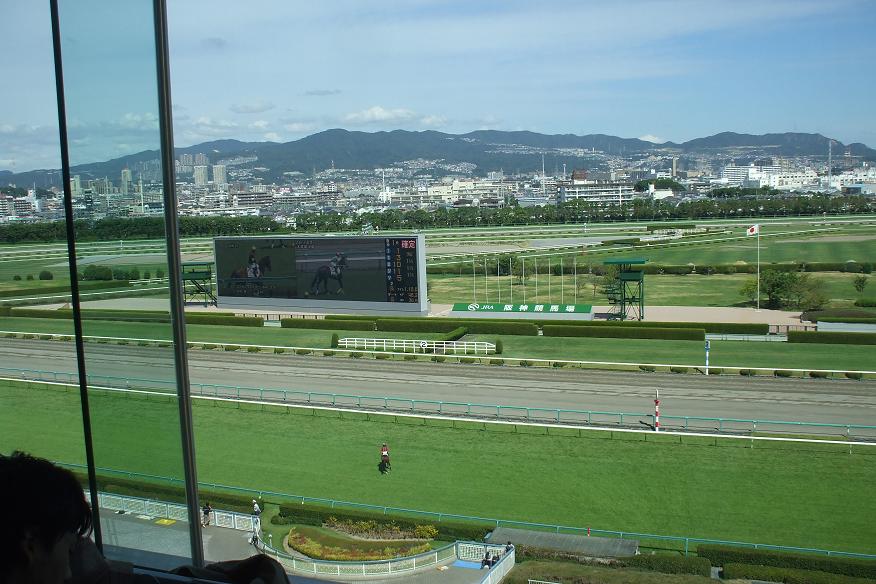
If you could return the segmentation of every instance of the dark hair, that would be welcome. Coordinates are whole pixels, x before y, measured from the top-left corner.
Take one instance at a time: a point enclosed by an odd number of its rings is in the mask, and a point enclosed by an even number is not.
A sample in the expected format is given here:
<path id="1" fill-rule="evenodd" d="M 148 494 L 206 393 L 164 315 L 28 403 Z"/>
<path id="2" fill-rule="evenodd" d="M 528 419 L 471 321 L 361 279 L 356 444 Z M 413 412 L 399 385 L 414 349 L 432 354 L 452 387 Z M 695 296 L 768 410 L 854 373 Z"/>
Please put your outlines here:
<path id="1" fill-rule="evenodd" d="M 0 565 L 0 573 L 7 573 L 27 562 L 21 544 L 30 532 L 46 549 L 50 549 L 66 532 L 84 536 L 90 533 L 92 524 L 92 512 L 85 498 L 83 490 L 73 473 L 57 466 L 47 460 L 34 457 L 16 450 L 10 456 L 0 455 L 0 492 L 8 503 L 0 527 L 0 549 L 9 554 L 9 560 Z"/>

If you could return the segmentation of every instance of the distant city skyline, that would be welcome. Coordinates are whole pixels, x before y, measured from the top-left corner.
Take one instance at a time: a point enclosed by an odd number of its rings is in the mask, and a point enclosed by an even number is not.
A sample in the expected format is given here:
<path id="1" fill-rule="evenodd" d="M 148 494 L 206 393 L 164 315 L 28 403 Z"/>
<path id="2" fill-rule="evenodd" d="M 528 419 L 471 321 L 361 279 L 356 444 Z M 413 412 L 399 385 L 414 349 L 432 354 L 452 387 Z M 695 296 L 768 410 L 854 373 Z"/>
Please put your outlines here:
<path id="1" fill-rule="evenodd" d="M 168 1 L 176 146 L 224 138 L 285 142 L 331 128 L 368 131 L 400 129 L 463 133 L 479 129 L 526 130 L 543 133 L 606 134 L 651 140 L 680 142 L 725 131 L 756 134 L 794 131 L 819 133 L 843 141 L 876 145 L 876 117 L 874 113 L 876 46 L 876 3 L 865 0 L 753 2 L 635 1 L 616 6 L 568 1 L 535 4 L 521 1 L 390 1 L 372 5 L 346 0 L 320 5 L 263 0 L 246 4 L 202 0 Z M 1 68 L 5 89 L 0 95 L 0 170 L 21 171 L 60 167 L 48 3 L 12 0 L 0 21 L 0 52 L 10 57 Z M 119 104 L 117 110 L 97 104 L 78 121 L 77 129 L 92 139 L 77 145 L 79 156 L 101 161 L 154 147 L 155 114 L 148 100 L 141 105 Z M 75 22 L 79 34 L 91 27 L 105 35 L 107 46 L 121 46 L 137 32 L 134 18 L 114 22 Z M 130 84 L 145 72 L 102 71 L 100 84 Z"/>

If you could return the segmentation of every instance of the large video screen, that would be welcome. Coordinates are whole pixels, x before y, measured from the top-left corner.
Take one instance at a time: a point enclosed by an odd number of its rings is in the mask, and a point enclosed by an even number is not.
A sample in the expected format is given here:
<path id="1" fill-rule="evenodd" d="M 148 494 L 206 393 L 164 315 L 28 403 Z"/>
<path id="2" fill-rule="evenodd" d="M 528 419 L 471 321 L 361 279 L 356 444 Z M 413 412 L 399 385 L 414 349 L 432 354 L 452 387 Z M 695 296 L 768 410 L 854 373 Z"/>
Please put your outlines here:
<path id="1" fill-rule="evenodd" d="M 389 303 L 405 305 L 418 309 L 426 300 L 420 296 L 425 290 L 423 236 L 400 237 L 324 237 L 221 237 L 214 240 L 219 306 L 241 306 L 285 308 L 328 308 L 365 303 L 361 308 L 374 308 L 373 303 Z"/>

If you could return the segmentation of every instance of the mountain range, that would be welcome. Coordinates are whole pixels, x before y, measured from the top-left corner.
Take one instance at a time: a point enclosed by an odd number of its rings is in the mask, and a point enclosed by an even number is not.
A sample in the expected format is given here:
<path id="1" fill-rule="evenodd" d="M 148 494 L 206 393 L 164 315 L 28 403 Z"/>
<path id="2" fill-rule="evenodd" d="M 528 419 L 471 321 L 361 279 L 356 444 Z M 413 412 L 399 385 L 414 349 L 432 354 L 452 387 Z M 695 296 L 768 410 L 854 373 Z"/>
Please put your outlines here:
<path id="1" fill-rule="evenodd" d="M 478 173 L 496 170 L 532 172 L 541 169 L 543 155 L 550 170 L 565 163 L 570 168 L 597 168 L 599 162 L 586 152 L 593 149 L 610 154 L 633 156 L 662 156 L 666 157 L 708 154 L 721 154 L 742 164 L 758 159 L 774 156 L 805 156 L 826 157 L 831 139 L 820 134 L 802 133 L 779 133 L 755 135 L 726 132 L 681 143 L 669 142 L 658 144 L 638 139 L 628 139 L 604 134 L 576 135 L 571 134 L 549 135 L 532 132 L 483 130 L 462 134 L 450 134 L 434 131 L 419 132 L 400 130 L 369 133 L 339 129 L 331 129 L 286 143 L 219 140 L 176 149 L 176 155 L 202 153 L 209 155 L 211 163 L 236 156 L 258 156 L 256 166 L 268 169 L 258 175 L 267 180 L 280 180 L 285 172 L 300 172 L 306 174 L 332 167 L 348 169 L 369 169 L 392 166 L 402 161 L 416 159 L 441 160 L 443 164 L 474 163 Z M 159 158 L 156 150 L 143 152 L 107 161 L 73 167 L 72 172 L 83 179 L 109 177 L 116 183 L 123 168 L 137 169 L 138 164 Z M 58 183 L 59 170 L 38 170 L 18 174 L 0 173 L 0 183 L 44 186 Z M 876 151 L 860 143 L 844 144 L 834 139 L 833 150 L 837 160 L 848 150 L 853 157 L 876 162 Z"/>

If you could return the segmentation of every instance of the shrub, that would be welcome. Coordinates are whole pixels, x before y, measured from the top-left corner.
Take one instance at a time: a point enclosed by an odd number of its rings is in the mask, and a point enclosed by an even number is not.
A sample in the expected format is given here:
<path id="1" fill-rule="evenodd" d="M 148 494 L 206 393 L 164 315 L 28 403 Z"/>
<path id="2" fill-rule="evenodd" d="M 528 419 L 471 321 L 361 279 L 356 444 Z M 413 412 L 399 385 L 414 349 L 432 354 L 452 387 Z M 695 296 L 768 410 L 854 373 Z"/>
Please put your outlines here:
<path id="1" fill-rule="evenodd" d="M 532 366 L 532 362 L 531 362 L 527 360 L 522 360 L 519 362 L 519 366 L 524 367 L 528 367 Z"/>
<path id="2" fill-rule="evenodd" d="M 53 273 L 47 270 L 44 270 L 40 271 L 38 276 L 39 280 L 52 280 L 53 278 Z"/>
<path id="3" fill-rule="evenodd" d="M 712 375 L 720 375 L 724 373 L 724 369 L 720 368 L 710 367 L 709 370 L 709 374 Z"/>
<path id="4" fill-rule="evenodd" d="M 709 559 L 712 565 L 725 567 L 725 578 L 727 568 L 729 564 L 769 566 L 779 568 L 817 571 L 854 577 L 876 579 L 876 561 L 862 559 L 757 549 L 718 545 L 699 545 L 697 549 L 697 556 Z M 768 581 L 773 578 L 763 578 Z"/>
<path id="5" fill-rule="evenodd" d="M 276 354 L 283 354 L 285 351 L 285 349 L 280 347 L 276 347 L 273 349 L 273 353 Z"/>
<path id="6" fill-rule="evenodd" d="M 132 280 L 136 280 L 140 279 L 140 273 L 138 268 L 134 267 L 129 272 L 129 278 Z"/>
<path id="7" fill-rule="evenodd" d="M 224 345 L 223 349 L 226 351 L 235 351 L 239 350 L 240 347 L 236 345 Z"/>
<path id="8" fill-rule="evenodd" d="M 876 307 L 876 298 L 862 298 L 855 301 L 855 306 L 862 307 Z"/>
<path id="9" fill-rule="evenodd" d="M 151 272 L 147 270 L 147 271 L 144 272 L 143 277 L 145 279 L 151 279 Z"/>
<path id="10" fill-rule="evenodd" d="M 51 335 L 40 335 L 38 338 L 41 340 L 50 340 L 54 337 Z M 121 341 L 120 340 L 119 344 L 122 344 L 124 342 Z M 128 344 L 127 343 L 125 340 L 124 343 L 124 344 Z"/>
<path id="11" fill-rule="evenodd" d="M 26 276 L 26 280 L 29 281 L 35 280 L 33 274 L 29 274 Z"/>
<path id="12" fill-rule="evenodd" d="M 381 526 L 393 523 L 402 529 L 416 530 L 418 526 L 430 526 L 437 530 L 436 538 L 444 540 L 457 540 L 482 541 L 484 536 L 490 531 L 490 525 L 456 522 L 447 520 L 443 520 L 434 524 L 423 524 L 422 519 L 414 520 L 405 516 L 398 516 L 365 510 L 333 508 L 316 504 L 306 503 L 290 505 L 280 505 L 279 514 L 272 519 L 272 523 L 279 524 L 298 524 L 322 526 L 331 516 L 340 521 L 356 522 L 361 521 L 374 521 Z"/>
<path id="13" fill-rule="evenodd" d="M 468 333 L 468 329 L 465 327 L 458 327 L 445 334 L 440 336 L 437 340 L 440 341 L 455 341 L 460 339 Z"/>
<path id="14" fill-rule="evenodd" d="M 442 355 L 434 355 L 431 357 L 431 361 L 439 363 L 442 363 L 446 361 L 446 357 Z"/>
<path id="15" fill-rule="evenodd" d="M 855 380 L 859 380 L 863 379 L 863 374 L 859 372 L 845 372 L 845 377 L 849 379 Z"/>
<path id="16" fill-rule="evenodd" d="M 129 280 L 130 278 L 128 270 L 121 268 L 114 268 L 112 271 L 113 280 Z"/>
<path id="17" fill-rule="evenodd" d="M 391 355 L 387 353 L 377 353 L 376 355 L 375 353 L 375 358 L 379 360 L 386 360 L 391 358 Z"/>
<path id="18" fill-rule="evenodd" d="M 94 264 L 87 265 L 83 271 L 82 278 L 84 280 L 97 280 L 108 281 L 113 279 L 112 269 L 108 266 L 102 266 Z"/>
<path id="19" fill-rule="evenodd" d="M 417 538 L 422 539 L 434 539 L 438 537 L 439 531 L 435 526 L 431 525 L 417 525 L 414 529 L 414 533 Z"/>
<path id="20" fill-rule="evenodd" d="M 739 374 L 743 376 L 754 376 L 756 375 L 756 371 L 752 369 L 739 369 Z"/>
<path id="21" fill-rule="evenodd" d="M 402 358 L 406 361 L 412 361 L 417 360 L 417 355 L 415 354 L 407 354 Z"/>
<path id="22" fill-rule="evenodd" d="M 280 321 L 282 328 L 345 330 L 361 330 L 374 331 L 374 321 L 348 320 L 307 319 L 290 318 L 285 318 Z"/>
<path id="23" fill-rule="evenodd" d="M 611 320 L 573 321 L 548 320 L 542 321 L 542 325 L 558 325 L 582 327 L 627 328 L 675 328 L 702 329 L 711 334 L 731 334 L 766 335 L 769 331 L 769 325 L 756 323 L 716 323 L 694 322 L 666 322 L 627 320 L 623 321 Z"/>
<path id="24" fill-rule="evenodd" d="M 711 575 L 711 565 L 709 560 L 703 557 L 658 554 L 654 555 L 640 555 L 619 560 L 621 564 L 628 567 L 670 574 L 690 574 L 708 577 Z"/>
<path id="25" fill-rule="evenodd" d="M 492 365 L 504 365 L 505 361 L 502 359 L 490 359 L 489 364 Z"/>
<path id="26" fill-rule="evenodd" d="M 22 280 L 21 276 L 16 274 L 16 275 L 13 276 L 13 280 L 16 281 L 20 281 Z"/>
<path id="27" fill-rule="evenodd" d="M 349 355 L 350 358 L 361 358 L 363 357 L 363 353 L 359 352 L 351 352 Z"/>
<path id="28" fill-rule="evenodd" d="M 217 348 L 217 345 L 213 344 L 203 344 L 202 347 L 202 349 L 207 350 L 213 350 Z"/>
<path id="29" fill-rule="evenodd" d="M 774 372 L 774 376 L 778 377 L 789 378 L 793 376 L 793 372 L 792 371 L 784 370 L 775 370 Z"/>
<path id="30" fill-rule="evenodd" d="M 846 576 L 819 571 L 813 571 L 797 569 L 735 563 L 729 563 L 724 566 L 723 579 L 751 579 L 761 581 L 778 582 L 789 584 L 862 584 L 871 581 L 859 578 L 851 578 Z"/>
<path id="31" fill-rule="evenodd" d="M 309 355 L 313 352 L 312 351 L 311 349 L 304 348 L 300 348 L 295 350 L 295 354 L 300 355 Z"/>
<path id="32" fill-rule="evenodd" d="M 257 327 L 264 327 L 264 319 L 260 317 L 242 317 L 223 315 L 208 314 L 190 313 L 186 313 L 185 318 L 187 324 L 210 325 Z"/>
<path id="33" fill-rule="evenodd" d="M 655 366 L 647 365 L 640 365 L 639 368 L 641 371 L 648 372 L 653 372 L 657 371 Z"/>
<path id="34" fill-rule="evenodd" d="M 685 328 L 630 327 L 618 326 L 613 327 L 603 326 L 548 325 L 542 328 L 544 336 L 559 337 L 588 337 L 621 338 L 656 339 L 673 340 L 705 340 L 705 329 Z"/>
<path id="35" fill-rule="evenodd" d="M 459 362 L 463 364 L 471 364 L 475 363 L 476 360 L 474 358 L 466 357 L 461 357 L 460 359 L 459 357 Z"/>
<path id="36" fill-rule="evenodd" d="M 670 367 L 670 372 L 678 374 L 683 374 L 688 372 L 688 367 L 685 367 L 674 366 Z"/>
<path id="37" fill-rule="evenodd" d="M 872 345 L 876 344 L 876 334 L 872 333 L 832 332 L 794 331 L 789 331 L 788 336 L 788 341 L 795 343 L 808 343 L 841 344 Z"/>
<path id="38" fill-rule="evenodd" d="M 565 362 L 561 361 L 557 361 L 552 363 L 552 367 L 557 368 L 562 368 L 566 366 L 568 364 Z"/>
<path id="39" fill-rule="evenodd" d="M 257 353 L 261 351 L 260 347 L 256 346 L 249 346 L 251 347 L 247 347 L 247 352 L 252 353 Z"/>
<path id="40" fill-rule="evenodd" d="M 156 278 L 163 278 L 165 275 L 165 273 L 163 269 L 157 269 L 156 272 Z"/>
<path id="41" fill-rule="evenodd" d="M 330 344 L 331 348 L 337 348 L 338 346 L 339 341 L 339 337 L 337 333 L 333 333 L 331 337 L 331 341 Z"/>
<path id="42" fill-rule="evenodd" d="M 413 319 L 381 319 L 376 320 L 376 330 L 381 331 L 409 332 L 440 333 L 448 333 L 461 326 L 446 319 L 427 318 Z M 340 328 L 336 326 L 333 328 Z"/>
<path id="43" fill-rule="evenodd" d="M 809 377 L 814 378 L 823 379 L 828 377 L 828 372 L 822 371 L 811 371 L 808 373 Z"/>
<path id="44" fill-rule="evenodd" d="M 327 350 L 326 350 L 322 352 L 323 357 L 324 356 L 334 356 L 336 352 L 335 351 Z"/>
<path id="45" fill-rule="evenodd" d="M 502 354 L 504 346 L 503 343 L 502 339 L 497 339 L 495 343 L 496 348 L 495 349 L 495 354 Z"/>

